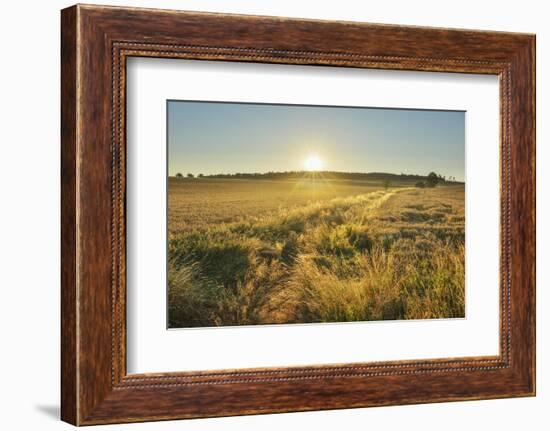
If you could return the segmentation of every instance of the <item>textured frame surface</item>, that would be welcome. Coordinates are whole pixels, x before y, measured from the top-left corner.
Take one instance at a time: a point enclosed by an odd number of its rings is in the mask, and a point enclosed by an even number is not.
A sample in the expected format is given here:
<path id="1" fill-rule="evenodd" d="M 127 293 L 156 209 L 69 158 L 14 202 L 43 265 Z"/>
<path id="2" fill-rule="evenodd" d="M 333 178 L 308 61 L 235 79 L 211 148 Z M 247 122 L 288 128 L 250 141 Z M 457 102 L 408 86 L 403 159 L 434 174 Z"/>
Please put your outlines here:
<path id="1" fill-rule="evenodd" d="M 62 408 L 62 419 L 76 425 L 307 410 L 535 395 L 535 211 L 534 73 L 535 39 L 533 35 L 244 16 L 78 5 L 62 11 Z M 493 74 L 500 76 L 501 164 L 500 352 L 498 356 L 237 370 L 127 375 L 125 343 L 125 243 L 126 59 L 131 56 L 336 66 L 368 68 Z"/>

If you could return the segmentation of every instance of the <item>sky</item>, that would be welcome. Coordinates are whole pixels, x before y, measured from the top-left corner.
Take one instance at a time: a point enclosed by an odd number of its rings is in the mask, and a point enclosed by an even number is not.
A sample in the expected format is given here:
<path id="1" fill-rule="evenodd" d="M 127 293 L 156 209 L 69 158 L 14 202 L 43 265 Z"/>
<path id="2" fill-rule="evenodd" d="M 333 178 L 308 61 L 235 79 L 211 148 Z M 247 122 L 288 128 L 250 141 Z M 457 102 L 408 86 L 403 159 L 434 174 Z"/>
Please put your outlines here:
<path id="1" fill-rule="evenodd" d="M 172 176 L 178 173 L 226 174 L 277 171 L 300 171 L 306 168 L 306 161 L 313 157 L 321 161 L 322 170 L 348 172 L 381 172 L 426 175 L 431 171 L 463 182 L 465 173 L 465 112 L 422 110 L 255 104 L 186 101 L 168 101 L 168 173 Z"/>

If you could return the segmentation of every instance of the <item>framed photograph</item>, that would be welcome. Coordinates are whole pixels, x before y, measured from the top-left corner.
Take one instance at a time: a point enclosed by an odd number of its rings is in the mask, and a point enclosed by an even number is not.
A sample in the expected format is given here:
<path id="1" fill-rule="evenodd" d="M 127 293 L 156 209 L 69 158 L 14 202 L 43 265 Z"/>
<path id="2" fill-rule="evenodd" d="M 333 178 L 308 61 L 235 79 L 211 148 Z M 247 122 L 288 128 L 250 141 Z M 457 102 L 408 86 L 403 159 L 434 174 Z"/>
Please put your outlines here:
<path id="1" fill-rule="evenodd" d="M 82 425 L 528 396 L 535 395 L 535 35 L 523 34 L 79 5 L 62 10 L 62 156 L 62 420 Z"/>

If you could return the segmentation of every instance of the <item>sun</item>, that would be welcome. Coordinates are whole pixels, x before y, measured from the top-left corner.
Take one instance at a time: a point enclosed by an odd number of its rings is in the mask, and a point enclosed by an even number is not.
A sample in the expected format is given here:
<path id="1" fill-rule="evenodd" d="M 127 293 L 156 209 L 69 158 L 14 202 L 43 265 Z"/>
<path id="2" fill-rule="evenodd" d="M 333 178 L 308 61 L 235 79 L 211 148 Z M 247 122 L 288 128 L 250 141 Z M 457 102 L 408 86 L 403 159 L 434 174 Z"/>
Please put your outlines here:
<path id="1" fill-rule="evenodd" d="M 323 161 L 316 155 L 312 154 L 307 157 L 304 162 L 304 166 L 307 171 L 319 171 L 322 169 L 323 165 Z"/>

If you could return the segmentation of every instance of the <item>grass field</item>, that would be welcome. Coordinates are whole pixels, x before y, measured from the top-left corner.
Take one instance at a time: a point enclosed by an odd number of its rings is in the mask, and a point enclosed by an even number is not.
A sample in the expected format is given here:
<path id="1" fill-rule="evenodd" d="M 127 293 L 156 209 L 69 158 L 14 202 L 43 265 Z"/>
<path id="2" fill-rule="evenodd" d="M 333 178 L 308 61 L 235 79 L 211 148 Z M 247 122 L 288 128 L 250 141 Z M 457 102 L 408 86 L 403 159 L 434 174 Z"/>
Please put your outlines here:
<path id="1" fill-rule="evenodd" d="M 394 183 L 387 189 L 378 181 L 326 180 L 319 179 L 292 180 L 198 179 L 170 179 L 168 199 L 169 255 L 168 280 L 169 327 L 183 327 L 438 318 L 464 317 L 464 185 L 440 185 L 434 188 L 416 189 L 411 182 Z"/>

